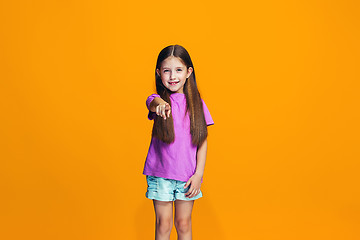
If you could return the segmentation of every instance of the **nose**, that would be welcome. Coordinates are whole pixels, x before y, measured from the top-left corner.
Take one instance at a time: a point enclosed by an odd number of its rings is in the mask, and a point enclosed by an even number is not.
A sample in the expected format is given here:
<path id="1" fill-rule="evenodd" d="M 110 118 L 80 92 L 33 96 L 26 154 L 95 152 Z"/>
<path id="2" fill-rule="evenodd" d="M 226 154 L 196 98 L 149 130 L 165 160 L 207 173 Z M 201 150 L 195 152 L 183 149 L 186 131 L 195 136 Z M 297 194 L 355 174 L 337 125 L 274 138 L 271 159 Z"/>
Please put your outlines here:
<path id="1" fill-rule="evenodd" d="M 171 71 L 170 74 L 170 79 L 174 79 L 175 77 L 175 72 Z"/>

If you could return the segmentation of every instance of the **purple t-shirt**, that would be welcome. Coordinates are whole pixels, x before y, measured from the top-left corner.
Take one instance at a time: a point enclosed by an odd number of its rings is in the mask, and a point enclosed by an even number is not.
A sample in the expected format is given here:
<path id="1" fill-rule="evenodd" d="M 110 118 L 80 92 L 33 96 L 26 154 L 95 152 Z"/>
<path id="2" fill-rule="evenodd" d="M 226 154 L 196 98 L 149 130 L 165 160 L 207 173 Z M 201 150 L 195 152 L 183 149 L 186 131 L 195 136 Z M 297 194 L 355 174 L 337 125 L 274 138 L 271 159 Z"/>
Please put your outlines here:
<path id="1" fill-rule="evenodd" d="M 197 160 L 196 161 L 197 146 L 192 144 L 190 130 L 190 120 L 189 115 L 186 111 L 186 98 L 184 93 L 173 93 L 170 95 L 171 105 L 171 111 L 173 119 L 175 139 L 173 143 L 167 144 L 158 139 L 153 137 L 151 141 L 146 160 L 143 172 L 144 175 L 150 175 L 187 182 L 190 177 L 195 173 Z M 207 126 L 214 124 L 213 120 L 207 107 L 203 100 L 202 100 L 205 119 Z M 157 94 L 152 94 L 147 98 L 146 103 L 148 109 L 151 102 L 155 97 L 161 97 Z M 148 120 L 153 120 L 157 113 L 148 111 Z"/>

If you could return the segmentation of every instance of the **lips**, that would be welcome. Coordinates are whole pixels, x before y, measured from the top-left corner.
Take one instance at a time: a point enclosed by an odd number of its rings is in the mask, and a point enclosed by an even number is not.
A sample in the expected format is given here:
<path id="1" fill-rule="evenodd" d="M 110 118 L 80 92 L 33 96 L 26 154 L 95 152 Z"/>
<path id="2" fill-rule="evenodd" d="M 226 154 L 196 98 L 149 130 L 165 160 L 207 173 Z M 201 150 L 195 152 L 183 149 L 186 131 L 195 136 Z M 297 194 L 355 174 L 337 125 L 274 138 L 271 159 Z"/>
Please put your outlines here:
<path id="1" fill-rule="evenodd" d="M 172 81 L 174 82 L 169 82 L 170 85 L 175 85 L 181 81 Z"/>

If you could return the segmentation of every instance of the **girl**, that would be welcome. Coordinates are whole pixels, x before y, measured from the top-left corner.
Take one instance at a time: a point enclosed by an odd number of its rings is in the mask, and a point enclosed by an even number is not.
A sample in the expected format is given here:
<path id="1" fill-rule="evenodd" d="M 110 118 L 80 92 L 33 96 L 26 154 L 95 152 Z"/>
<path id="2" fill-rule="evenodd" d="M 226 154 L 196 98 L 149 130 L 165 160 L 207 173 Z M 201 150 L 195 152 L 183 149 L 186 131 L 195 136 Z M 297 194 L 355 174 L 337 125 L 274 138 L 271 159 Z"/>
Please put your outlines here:
<path id="1" fill-rule="evenodd" d="M 169 239 L 173 223 L 173 201 L 175 205 L 175 225 L 179 240 L 192 239 L 192 231 L 191 216 L 194 200 L 203 197 L 200 188 L 204 171 L 207 147 L 207 126 L 214 123 L 207 107 L 201 98 L 196 83 L 194 68 L 190 57 L 186 49 L 179 45 L 170 45 L 162 50 L 159 54 L 157 61 L 155 73 L 155 79 L 157 94 L 150 95 L 146 100 L 146 104 L 149 111 L 148 118 L 154 121 L 151 141 L 143 172 L 147 180 L 147 188 L 146 197 L 152 199 L 156 216 L 155 240 Z"/>

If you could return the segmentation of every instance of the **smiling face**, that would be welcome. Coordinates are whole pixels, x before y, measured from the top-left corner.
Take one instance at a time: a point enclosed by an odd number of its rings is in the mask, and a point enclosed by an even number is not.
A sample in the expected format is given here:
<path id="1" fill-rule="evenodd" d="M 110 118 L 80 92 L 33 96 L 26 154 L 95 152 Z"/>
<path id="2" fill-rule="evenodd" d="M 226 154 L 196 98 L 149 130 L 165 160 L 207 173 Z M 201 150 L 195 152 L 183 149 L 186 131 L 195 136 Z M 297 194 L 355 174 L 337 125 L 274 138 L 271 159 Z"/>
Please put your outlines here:
<path id="1" fill-rule="evenodd" d="M 171 56 L 162 61 L 161 68 L 156 70 L 158 75 L 160 75 L 163 85 L 168 89 L 173 92 L 180 93 L 184 93 L 183 90 L 186 80 L 191 74 L 193 70 L 192 67 L 187 68 L 183 63 L 180 58 L 174 57 L 175 56 Z"/>

